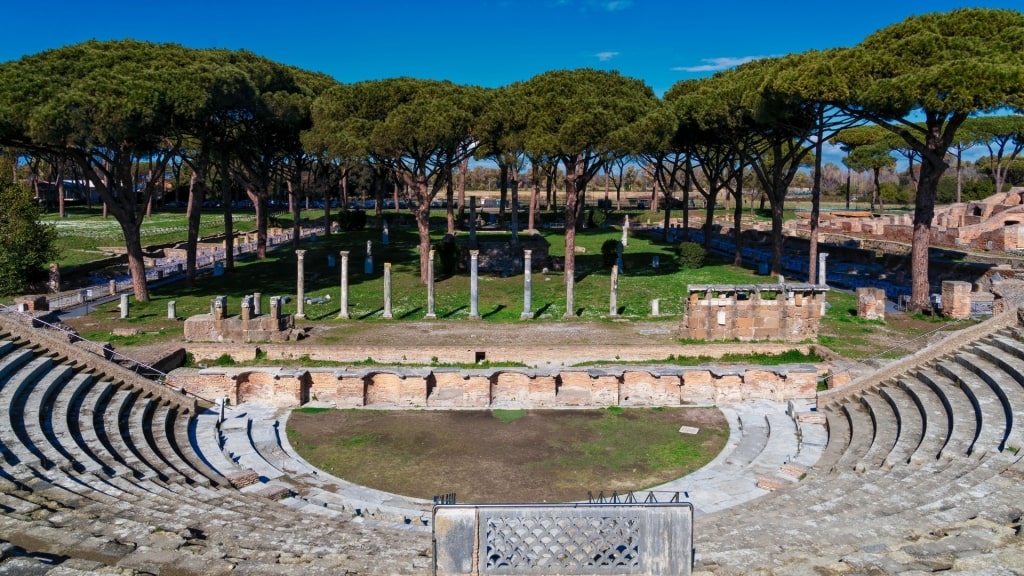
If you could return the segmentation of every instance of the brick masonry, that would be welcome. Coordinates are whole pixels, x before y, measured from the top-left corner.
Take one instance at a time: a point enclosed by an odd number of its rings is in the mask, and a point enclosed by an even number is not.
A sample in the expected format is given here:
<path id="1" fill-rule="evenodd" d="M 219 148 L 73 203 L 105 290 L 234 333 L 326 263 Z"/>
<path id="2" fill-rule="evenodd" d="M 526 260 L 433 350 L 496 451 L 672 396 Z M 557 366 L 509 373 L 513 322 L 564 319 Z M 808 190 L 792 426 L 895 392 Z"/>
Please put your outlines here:
<path id="1" fill-rule="evenodd" d="M 418 368 L 377 368 L 361 370 L 330 369 L 229 368 L 177 369 L 169 375 L 175 383 L 188 391 L 207 398 L 228 398 L 231 403 L 264 402 L 280 407 L 295 407 L 314 400 L 341 408 L 362 407 L 399 408 L 532 408 L 730 404 L 755 399 L 782 400 L 815 398 L 818 367 L 809 364 L 777 367 L 623 367 L 603 369 L 577 369 L 534 370 L 525 368 L 484 370 L 466 370 Z"/>
<path id="2" fill-rule="evenodd" d="M 779 340 L 787 342 L 798 342 L 816 339 L 828 287 L 810 284 L 768 284 L 764 285 L 691 285 L 687 287 L 689 295 L 681 327 L 682 338 L 707 341 L 726 340 Z"/>

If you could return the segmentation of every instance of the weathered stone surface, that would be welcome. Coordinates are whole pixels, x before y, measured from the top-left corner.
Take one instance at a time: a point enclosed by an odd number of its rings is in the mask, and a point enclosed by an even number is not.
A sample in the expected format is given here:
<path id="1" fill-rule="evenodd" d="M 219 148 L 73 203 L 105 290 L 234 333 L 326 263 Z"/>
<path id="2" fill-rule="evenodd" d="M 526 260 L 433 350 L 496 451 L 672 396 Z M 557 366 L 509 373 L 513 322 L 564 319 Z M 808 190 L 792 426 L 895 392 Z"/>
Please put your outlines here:
<path id="1" fill-rule="evenodd" d="M 687 287 L 690 294 L 680 326 L 683 338 L 698 340 L 780 340 L 788 342 L 798 342 L 816 338 L 822 313 L 828 286 L 808 284 L 773 284 L 750 286 L 724 285 L 691 285 Z"/>
<path id="2" fill-rule="evenodd" d="M 857 316 L 862 319 L 871 320 L 885 320 L 885 315 L 886 298 L 884 289 L 880 288 L 866 287 L 859 287 L 856 289 L 857 301 Z"/>

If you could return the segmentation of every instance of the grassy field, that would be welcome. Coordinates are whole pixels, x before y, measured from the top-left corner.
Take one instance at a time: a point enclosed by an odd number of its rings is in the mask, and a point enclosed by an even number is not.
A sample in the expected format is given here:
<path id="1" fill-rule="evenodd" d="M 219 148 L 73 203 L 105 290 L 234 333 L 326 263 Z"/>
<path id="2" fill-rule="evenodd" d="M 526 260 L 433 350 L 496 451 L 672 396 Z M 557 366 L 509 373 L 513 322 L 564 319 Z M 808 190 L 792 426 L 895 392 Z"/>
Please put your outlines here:
<path id="1" fill-rule="evenodd" d="M 560 502 L 586 499 L 588 491 L 636 490 L 658 485 L 698 469 L 717 455 L 728 439 L 729 427 L 721 413 L 715 408 L 626 409 L 615 407 L 601 410 L 406 411 L 296 409 L 288 419 L 287 435 L 294 448 L 315 466 L 352 482 L 391 492 L 422 498 L 455 491 L 460 502 Z M 697 435 L 681 435 L 678 429 L 684 425 L 699 428 Z"/>
<path id="2" fill-rule="evenodd" d="M 391 214 L 390 246 L 383 246 L 377 230 L 342 233 L 306 243 L 306 296 L 312 298 L 331 296 L 330 302 L 306 305 L 307 320 L 298 323 L 341 328 L 347 321 L 338 320 L 339 268 L 327 266 L 329 255 L 337 260 L 339 251 L 350 250 L 350 312 L 355 322 L 366 324 L 421 319 L 426 312 L 426 288 L 418 282 L 418 238 L 413 228 L 398 226 L 396 215 Z M 228 295 L 235 314 L 241 297 L 259 290 L 265 296 L 296 294 L 295 256 L 290 246 L 271 253 L 266 260 L 241 260 L 233 273 L 219 277 L 205 276 L 194 289 L 176 283 L 153 289 L 150 303 L 132 302 L 131 319 L 120 320 L 116 302 L 97 306 L 91 317 L 75 324 L 85 337 L 125 347 L 181 339 L 181 322 L 166 319 L 167 301 L 175 300 L 179 318 L 207 312 L 212 296 Z M 764 283 L 770 279 L 713 258 L 702 269 L 680 270 L 672 246 L 646 237 L 632 237 L 624 254 L 624 273 L 619 276 L 618 302 L 620 317 L 615 321 L 649 322 L 650 300 L 659 298 L 662 320 L 683 314 L 686 284 Z M 820 342 L 849 358 L 866 358 L 937 327 L 930 320 L 891 314 L 886 324 L 860 321 L 855 316 L 856 303 L 853 295 L 833 290 L 827 297 L 831 307 L 822 324 Z M 608 316 L 610 270 L 603 265 L 600 250 L 603 241 L 621 238 L 619 230 L 594 228 L 577 233 L 577 245 L 586 251 L 577 255 L 576 313 L 583 320 L 613 321 Z M 121 244 L 120 231 L 113 219 L 74 213 L 58 222 L 63 243 L 74 248 L 75 259 L 96 256 L 98 247 Z M 521 274 L 505 278 L 488 275 L 480 275 L 480 313 L 486 323 L 518 322 L 522 310 L 523 278 Z M 436 313 L 440 319 L 457 320 L 469 317 L 469 275 L 465 272 L 437 280 L 435 289 Z M 538 319 L 561 319 L 565 312 L 564 274 L 538 271 L 533 274 L 533 308 Z M 154 215 L 144 226 L 144 239 L 153 244 L 180 241 L 186 233 L 183 213 Z M 383 262 L 392 262 L 393 320 L 383 320 Z M 563 256 L 565 246 L 560 232 L 544 231 L 552 256 Z M 366 240 L 374 240 L 375 269 L 371 275 L 362 272 Z M 203 234 L 213 234 L 221 229 L 220 215 L 203 218 Z M 113 336 L 111 327 L 126 325 L 138 327 L 143 334 L 135 336 Z M 241 231 L 253 227 L 252 213 L 237 214 L 237 225 Z M 506 233 L 480 233 L 481 240 L 508 238 Z M 284 305 L 284 313 L 294 313 L 296 302 Z M 439 240 L 443 230 L 438 228 L 432 240 Z M 657 269 L 651 265 L 655 256 L 661 261 Z M 898 350 L 887 353 L 895 357 L 907 352 Z"/>

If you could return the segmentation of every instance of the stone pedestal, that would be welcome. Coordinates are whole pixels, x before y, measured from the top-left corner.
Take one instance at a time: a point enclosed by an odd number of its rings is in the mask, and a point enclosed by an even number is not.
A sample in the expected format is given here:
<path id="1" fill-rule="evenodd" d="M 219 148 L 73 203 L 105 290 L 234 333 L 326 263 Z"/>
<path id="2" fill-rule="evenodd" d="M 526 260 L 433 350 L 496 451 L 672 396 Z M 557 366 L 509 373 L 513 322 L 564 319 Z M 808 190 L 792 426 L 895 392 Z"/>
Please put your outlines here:
<path id="1" fill-rule="evenodd" d="M 113 296 L 117 294 L 116 280 L 111 280 L 110 279 L 108 285 L 109 295 Z"/>
<path id="2" fill-rule="evenodd" d="M 470 250 L 470 269 L 471 277 L 470 292 L 470 308 L 469 319 L 480 319 L 478 303 L 478 280 L 479 250 Z"/>
<path id="3" fill-rule="evenodd" d="M 970 317 L 971 311 L 971 283 L 960 281 L 943 281 L 941 294 L 942 310 L 944 316 L 955 319 L 965 319 Z"/>
<path id="4" fill-rule="evenodd" d="M 651 316 L 656 317 L 660 316 L 660 299 L 653 299 L 650 301 L 651 311 Z"/>
<path id="5" fill-rule="evenodd" d="M 389 319 L 393 318 L 392 309 L 392 296 L 391 273 L 391 263 L 387 261 L 384 265 L 384 275 L 383 279 L 384 283 L 384 306 L 382 318 Z"/>
<path id="6" fill-rule="evenodd" d="M 344 319 L 350 318 L 348 307 L 348 269 L 349 251 L 340 251 L 340 289 L 341 293 L 340 298 L 340 309 L 338 317 Z"/>
<path id="7" fill-rule="evenodd" d="M 431 249 L 428 253 L 427 274 L 427 312 L 424 318 L 431 319 L 436 319 L 435 306 L 435 289 L 434 266 L 434 262 L 435 250 Z"/>
<path id="8" fill-rule="evenodd" d="M 857 301 L 857 314 L 858 318 L 869 320 L 885 320 L 885 315 L 886 297 L 884 289 L 880 288 L 864 287 L 859 287 L 856 289 Z"/>
<path id="9" fill-rule="evenodd" d="M 177 320 L 176 309 L 176 301 L 172 300 L 167 302 L 167 319 L 172 320 Z"/>
<path id="10" fill-rule="evenodd" d="M 827 285 L 826 268 L 826 261 L 829 255 L 828 253 L 818 253 L 818 265 L 817 269 L 818 275 L 818 285 Z"/>
<path id="11" fill-rule="evenodd" d="M 121 294 L 119 307 L 120 311 L 120 318 L 125 319 L 129 318 L 129 295 L 126 294 L 122 295 Z"/>
<path id="12" fill-rule="evenodd" d="M 610 289 L 609 312 L 609 317 L 616 317 L 618 314 L 617 298 L 618 278 L 619 271 L 618 266 L 613 266 L 611 270 Z"/>
<path id="13" fill-rule="evenodd" d="M 521 320 L 533 319 L 534 315 L 532 311 L 532 250 L 527 249 L 523 251 L 524 257 L 524 290 L 523 311 L 521 315 Z"/>
<path id="14" fill-rule="evenodd" d="M 574 289 L 574 272 L 566 271 L 565 281 L 566 287 L 566 310 L 563 316 L 565 318 L 575 318 Z"/>
<path id="15" fill-rule="evenodd" d="M 253 311 L 254 315 L 258 316 L 262 315 L 262 292 L 253 292 Z"/>
<path id="16" fill-rule="evenodd" d="M 305 309 L 304 284 L 304 260 L 305 250 L 296 250 L 297 262 L 297 312 L 295 316 L 297 319 L 305 318 L 304 307 Z"/>

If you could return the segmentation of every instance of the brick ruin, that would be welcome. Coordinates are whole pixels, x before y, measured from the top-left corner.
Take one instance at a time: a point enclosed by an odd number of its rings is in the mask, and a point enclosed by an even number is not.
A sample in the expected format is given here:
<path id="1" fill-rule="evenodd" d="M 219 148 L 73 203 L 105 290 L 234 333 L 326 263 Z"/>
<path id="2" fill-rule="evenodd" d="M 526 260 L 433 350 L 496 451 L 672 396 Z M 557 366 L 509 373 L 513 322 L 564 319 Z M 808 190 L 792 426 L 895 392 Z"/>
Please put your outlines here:
<path id="1" fill-rule="evenodd" d="M 261 314 L 260 294 L 246 296 L 242 299 L 240 315 L 228 316 L 228 296 L 218 296 L 211 301 L 210 313 L 197 315 L 187 318 L 184 323 L 184 339 L 189 342 L 281 342 L 298 339 L 301 333 L 295 330 L 294 315 L 281 313 L 282 297 L 270 297 L 270 314 Z"/>
<path id="2" fill-rule="evenodd" d="M 933 217 L 930 241 L 931 245 L 952 248 L 966 248 L 985 251 L 1009 251 L 1024 250 L 1024 188 L 1018 187 L 1007 192 L 996 194 L 979 201 L 937 206 Z M 824 213 L 820 217 L 819 234 L 837 234 L 911 243 L 913 230 L 913 214 L 889 215 L 873 217 L 845 215 Z M 784 223 L 785 234 L 789 235 L 809 229 L 809 220 L 796 219 Z"/>
<path id="3" fill-rule="evenodd" d="M 688 297 L 681 325 L 681 336 L 686 339 L 710 341 L 721 340 L 779 340 L 787 342 L 800 342 L 817 338 L 820 321 L 825 309 L 825 295 L 829 289 L 827 285 L 781 283 L 762 285 L 687 285 Z"/>
<path id="4" fill-rule="evenodd" d="M 773 367 L 662 367 L 590 369 L 515 369 L 471 370 L 416 368 L 328 369 L 243 368 L 176 369 L 168 378 L 189 392 L 207 398 L 227 398 L 231 403 L 260 402 L 282 407 L 293 407 L 316 401 L 340 408 L 367 407 L 437 408 L 454 409 L 592 407 L 623 406 L 667 406 L 693 404 L 728 404 L 757 399 L 778 401 L 815 398 L 819 368 L 810 364 Z"/>

